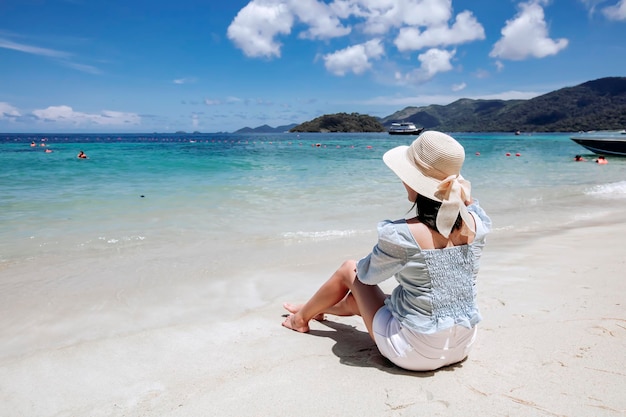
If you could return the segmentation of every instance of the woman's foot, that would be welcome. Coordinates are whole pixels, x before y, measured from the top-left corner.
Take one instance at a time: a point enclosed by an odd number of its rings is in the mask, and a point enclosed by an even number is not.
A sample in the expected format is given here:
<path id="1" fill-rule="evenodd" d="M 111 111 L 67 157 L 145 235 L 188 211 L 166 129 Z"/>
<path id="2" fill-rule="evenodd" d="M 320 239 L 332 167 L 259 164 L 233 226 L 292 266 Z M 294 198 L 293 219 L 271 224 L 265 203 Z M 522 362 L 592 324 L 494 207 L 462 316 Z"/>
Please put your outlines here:
<path id="1" fill-rule="evenodd" d="M 281 325 L 292 330 L 300 332 L 305 333 L 309 332 L 310 328 L 309 329 L 308 323 L 301 319 L 297 319 L 295 314 L 289 314 Z"/>
<path id="2" fill-rule="evenodd" d="M 284 303 L 283 306 L 286 310 L 293 314 L 295 314 L 299 312 L 303 306 L 302 304 L 295 305 L 295 304 L 288 303 Z M 322 313 L 319 314 L 313 317 L 314 320 L 320 321 L 324 321 L 326 316 Z"/>

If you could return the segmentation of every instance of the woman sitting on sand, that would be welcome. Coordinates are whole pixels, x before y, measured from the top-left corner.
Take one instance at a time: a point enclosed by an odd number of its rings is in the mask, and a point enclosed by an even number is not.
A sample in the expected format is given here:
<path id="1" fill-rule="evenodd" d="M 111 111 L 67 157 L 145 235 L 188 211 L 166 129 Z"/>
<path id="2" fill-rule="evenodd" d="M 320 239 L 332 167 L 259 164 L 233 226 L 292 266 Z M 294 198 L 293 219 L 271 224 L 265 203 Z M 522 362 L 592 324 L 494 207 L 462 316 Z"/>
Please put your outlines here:
<path id="1" fill-rule="evenodd" d="M 425 131 L 409 146 L 402 146 L 389 150 L 383 157 L 384 162 L 402 180 L 409 199 L 416 206 L 417 216 L 408 220 L 384 221 L 378 224 L 378 241 L 371 253 L 359 261 L 350 260 L 343 263 L 340 267 L 304 305 L 285 303 L 284 307 L 290 312 L 282 326 L 301 332 L 308 332 L 310 319 L 322 320 L 325 313 L 341 316 L 360 315 L 382 355 L 398 366 L 408 370 L 428 371 L 461 361 L 467 356 L 476 338 L 477 325 L 481 319 L 476 303 L 475 283 L 486 234 L 491 230 L 491 220 L 470 195 L 470 183 L 459 174 L 466 155 L 463 148 L 453 137 L 435 131 Z M 386 295 L 377 285 L 394 275 L 399 284 L 390 295 Z"/>

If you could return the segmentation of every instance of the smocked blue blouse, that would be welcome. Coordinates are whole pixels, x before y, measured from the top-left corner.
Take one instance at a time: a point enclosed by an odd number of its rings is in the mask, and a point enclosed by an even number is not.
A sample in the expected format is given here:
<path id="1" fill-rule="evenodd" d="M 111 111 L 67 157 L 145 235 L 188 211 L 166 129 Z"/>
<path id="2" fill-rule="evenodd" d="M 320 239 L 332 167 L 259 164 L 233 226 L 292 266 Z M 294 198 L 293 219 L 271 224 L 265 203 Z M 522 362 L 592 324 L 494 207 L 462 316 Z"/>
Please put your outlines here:
<path id="1" fill-rule="evenodd" d="M 430 334 L 458 325 L 471 328 L 482 320 L 476 304 L 476 295 L 475 284 L 479 267 L 479 261 L 487 235 L 491 230 L 491 220 L 475 199 L 474 203 L 467 207 L 476 224 L 476 236 L 471 244 L 457 246 L 440 249 L 421 249 L 415 240 L 405 219 L 394 221 L 385 220 L 378 224 L 378 241 L 371 253 L 357 263 L 357 275 L 359 280 L 365 284 L 372 285 L 380 283 L 394 275 L 399 284 L 385 302 L 396 319 L 404 326 L 416 332 Z"/>

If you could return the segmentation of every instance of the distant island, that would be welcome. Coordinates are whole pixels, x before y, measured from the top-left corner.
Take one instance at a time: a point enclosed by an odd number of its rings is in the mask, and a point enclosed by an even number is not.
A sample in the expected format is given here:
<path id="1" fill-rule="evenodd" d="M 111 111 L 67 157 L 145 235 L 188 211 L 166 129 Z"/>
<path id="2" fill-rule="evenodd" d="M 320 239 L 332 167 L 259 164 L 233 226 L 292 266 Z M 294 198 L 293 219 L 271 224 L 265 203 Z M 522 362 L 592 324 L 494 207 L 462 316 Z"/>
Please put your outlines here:
<path id="1" fill-rule="evenodd" d="M 304 123 L 278 127 L 274 132 L 385 132 L 393 122 L 413 122 L 416 126 L 450 132 L 513 132 L 517 131 L 538 132 L 570 132 L 596 130 L 620 130 L 626 128 L 626 77 L 606 77 L 581 84 L 577 86 L 564 88 L 527 100 L 486 100 L 460 99 L 448 105 L 432 105 L 420 107 L 407 107 L 386 117 L 381 118 L 355 113 L 341 113 L 325 115 Z M 265 125 L 256 129 L 246 128 L 234 133 L 270 133 L 273 128 Z"/>
<path id="2" fill-rule="evenodd" d="M 287 132 L 298 124 L 292 123 L 294 124 L 279 126 L 274 128 L 266 124 L 255 128 L 251 128 L 247 127 L 240 129 L 233 133 L 280 133 Z"/>
<path id="3" fill-rule="evenodd" d="M 335 132 L 353 133 L 358 132 L 384 132 L 386 129 L 378 118 L 357 113 L 346 114 L 348 113 L 338 113 L 336 114 L 324 115 L 311 121 L 305 122 L 290 129 L 290 132 L 320 132 L 324 133 Z"/>

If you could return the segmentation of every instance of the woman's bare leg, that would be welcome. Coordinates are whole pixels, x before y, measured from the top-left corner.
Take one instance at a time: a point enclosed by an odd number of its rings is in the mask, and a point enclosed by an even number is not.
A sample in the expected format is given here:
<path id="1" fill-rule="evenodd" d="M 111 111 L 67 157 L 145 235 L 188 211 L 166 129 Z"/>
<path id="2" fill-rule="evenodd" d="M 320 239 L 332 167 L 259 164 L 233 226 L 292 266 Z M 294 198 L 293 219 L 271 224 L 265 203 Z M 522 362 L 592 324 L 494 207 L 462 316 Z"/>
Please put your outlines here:
<path id="1" fill-rule="evenodd" d="M 343 300 L 349 292 L 349 287 L 345 284 L 350 275 L 357 275 L 354 271 L 356 265 L 354 261 L 345 261 L 337 270 L 297 312 L 288 316 L 283 323 L 283 326 L 301 332 L 309 332 L 308 322 L 319 314 L 323 314 L 328 309 Z"/>
<path id="2" fill-rule="evenodd" d="M 294 304 L 285 302 L 282 307 L 290 313 L 294 314 L 298 312 L 304 305 L 305 304 Z M 325 320 L 325 314 L 323 313 L 319 313 L 321 314 L 318 314 L 312 318 L 314 320 L 321 321 Z"/>
<path id="3" fill-rule="evenodd" d="M 386 296 L 378 286 L 369 286 L 361 283 L 356 278 L 356 261 L 346 261 L 340 267 L 320 288 L 311 298 L 308 302 L 301 306 L 296 306 L 286 303 L 285 308 L 293 313 L 288 316 L 282 324 L 286 327 L 301 332 L 309 332 L 308 324 L 310 320 L 317 317 L 321 314 L 326 313 L 341 315 L 351 315 L 358 314 L 362 316 L 371 335 L 371 324 L 375 313 L 384 303 Z M 291 307 L 294 311 L 290 310 L 287 306 Z"/>
<path id="4" fill-rule="evenodd" d="M 343 299 L 333 306 L 332 306 L 321 313 L 313 317 L 314 320 L 321 321 L 325 320 L 325 314 L 330 314 L 338 316 L 347 316 L 360 315 L 354 296 L 349 292 Z M 288 312 L 295 314 L 305 305 L 301 304 L 284 303 L 283 306 Z"/>

